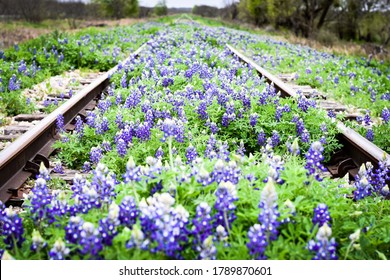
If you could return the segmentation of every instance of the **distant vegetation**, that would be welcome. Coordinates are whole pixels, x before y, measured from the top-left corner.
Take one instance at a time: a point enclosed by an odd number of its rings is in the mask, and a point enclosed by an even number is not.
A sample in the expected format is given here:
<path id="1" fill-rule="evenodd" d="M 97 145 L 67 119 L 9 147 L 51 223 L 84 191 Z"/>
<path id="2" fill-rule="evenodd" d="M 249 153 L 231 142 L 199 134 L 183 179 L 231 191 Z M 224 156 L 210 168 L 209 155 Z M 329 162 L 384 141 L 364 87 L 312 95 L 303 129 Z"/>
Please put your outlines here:
<path id="1" fill-rule="evenodd" d="M 31 22 L 36 22 L 52 18 L 75 18 L 79 19 L 94 18 L 113 18 L 118 19 L 128 17 L 136 17 L 140 18 L 178 13 L 191 13 L 204 17 L 220 18 L 225 20 L 244 23 L 249 23 L 259 27 L 265 27 L 269 30 L 287 30 L 298 36 L 317 40 L 325 44 L 329 44 L 338 39 L 371 42 L 379 45 L 377 52 L 384 51 L 390 44 L 390 0 L 238 0 L 224 0 L 225 8 L 218 8 L 204 5 L 196 6 L 191 9 L 187 8 L 168 8 L 165 0 L 160 0 L 155 7 L 140 7 L 138 0 L 93 0 L 89 3 L 77 2 L 59 2 L 55 0 L 0 0 L 0 19 L 22 19 Z"/>

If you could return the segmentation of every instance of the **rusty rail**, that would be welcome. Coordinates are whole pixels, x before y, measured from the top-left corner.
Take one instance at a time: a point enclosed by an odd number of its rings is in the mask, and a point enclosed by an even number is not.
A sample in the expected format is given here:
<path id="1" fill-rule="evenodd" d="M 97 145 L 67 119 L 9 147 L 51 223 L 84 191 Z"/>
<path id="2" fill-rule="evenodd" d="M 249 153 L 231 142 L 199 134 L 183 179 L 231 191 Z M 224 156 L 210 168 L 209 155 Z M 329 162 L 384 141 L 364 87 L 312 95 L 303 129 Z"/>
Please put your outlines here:
<path id="1" fill-rule="evenodd" d="M 19 188 L 31 175 L 37 172 L 42 161 L 48 168 L 49 162 L 47 158 L 54 150 L 51 146 L 56 140 L 56 120 L 58 115 L 62 114 L 64 117 L 64 125 L 69 124 L 77 115 L 80 112 L 89 105 L 91 101 L 105 89 L 109 84 L 110 76 L 118 70 L 118 65 L 96 79 L 86 87 L 81 90 L 70 99 L 46 117 L 38 124 L 18 138 L 18 139 L 0 153 L 0 200 L 4 202 L 8 200 L 12 195 L 16 196 Z M 147 44 L 146 42 L 126 59 L 123 64 L 141 52 Z"/>
<path id="2" fill-rule="evenodd" d="M 368 161 L 375 165 L 385 158 L 390 158 L 388 154 L 371 142 L 352 129 L 347 127 L 342 122 L 337 122 L 337 126 L 340 132 L 339 138 L 344 145 L 344 149 L 353 160 L 357 167 Z M 281 92 L 282 97 L 290 97 L 297 98 L 297 93 L 280 79 L 261 67 L 252 60 L 228 44 L 226 45 L 235 55 L 258 71 L 259 74 L 265 78 L 268 82 L 273 83 L 274 87 Z"/>

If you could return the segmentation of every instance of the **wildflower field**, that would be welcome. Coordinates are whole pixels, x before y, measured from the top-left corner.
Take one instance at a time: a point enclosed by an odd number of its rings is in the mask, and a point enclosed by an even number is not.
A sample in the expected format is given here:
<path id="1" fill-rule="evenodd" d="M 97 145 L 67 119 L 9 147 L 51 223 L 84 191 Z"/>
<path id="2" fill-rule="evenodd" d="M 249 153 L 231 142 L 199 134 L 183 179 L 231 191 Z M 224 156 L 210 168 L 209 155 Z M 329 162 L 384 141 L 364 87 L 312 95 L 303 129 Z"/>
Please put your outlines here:
<path id="1" fill-rule="evenodd" d="M 56 142 L 57 164 L 53 171 L 42 166 L 34 187 L 27 197 L 21 213 L 1 205 L 1 254 L 17 259 L 263 259 L 390 259 L 390 212 L 389 187 L 385 184 L 390 178 L 390 163 L 384 159 L 376 170 L 369 162 L 361 167 L 358 176 L 351 182 L 348 177 L 335 180 L 326 175 L 324 164 L 341 145 L 337 139 L 336 123 L 311 100 L 283 98 L 249 66 L 243 63 L 226 48 L 226 43 L 254 50 L 276 48 L 275 57 L 264 62 L 278 65 L 286 63 L 299 72 L 300 81 L 308 80 L 333 90 L 342 97 L 349 82 L 360 89 L 356 93 L 371 87 L 369 99 L 363 103 L 380 122 L 381 131 L 389 131 L 389 64 L 373 61 L 366 67 L 359 61 L 329 55 L 331 64 L 338 68 L 331 73 L 321 71 L 330 67 L 319 62 L 324 55 L 306 49 L 297 55 L 303 60 L 309 59 L 305 52 L 314 53 L 311 61 L 295 65 L 292 57 L 280 60 L 279 47 L 254 34 L 221 27 L 210 27 L 196 23 L 159 23 L 140 24 L 103 32 L 91 31 L 66 37 L 50 37 L 52 41 L 36 40 L 0 54 L 3 62 L 1 102 L 9 115 L 18 112 L 6 98 L 25 104 L 19 91 L 49 75 L 75 66 L 106 70 L 145 42 L 147 46 L 135 57 L 120 65 L 117 72 L 111 76 L 111 83 L 94 110 L 89 112 L 85 120 L 77 116 L 74 133 L 66 132 L 61 114 L 56 121 L 62 138 Z M 80 171 L 71 184 L 50 177 L 51 172 L 62 172 L 63 166 Z M 360 72 L 353 75 L 342 67 L 348 62 L 371 81 L 355 80 Z M 388 136 L 375 132 L 375 138 L 388 148 Z M 316 75 L 321 76 L 323 83 L 319 82 Z"/>

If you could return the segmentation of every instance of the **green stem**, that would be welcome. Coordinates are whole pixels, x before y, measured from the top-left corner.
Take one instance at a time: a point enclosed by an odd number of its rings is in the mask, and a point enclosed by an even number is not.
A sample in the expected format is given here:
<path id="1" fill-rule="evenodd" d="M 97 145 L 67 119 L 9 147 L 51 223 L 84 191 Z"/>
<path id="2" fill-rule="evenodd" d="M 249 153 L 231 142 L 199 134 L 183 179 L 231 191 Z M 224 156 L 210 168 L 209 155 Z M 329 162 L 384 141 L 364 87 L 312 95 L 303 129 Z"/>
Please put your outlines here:
<path id="1" fill-rule="evenodd" d="M 168 138 L 169 155 L 170 163 L 171 168 L 173 168 L 173 162 L 172 147 L 172 136 L 171 136 L 169 137 Z"/>
<path id="2" fill-rule="evenodd" d="M 345 260 L 346 260 L 351 249 L 354 242 L 353 240 L 349 245 L 346 252 L 344 259 Z"/>
<path id="3" fill-rule="evenodd" d="M 226 210 L 224 210 L 224 215 L 223 213 L 225 223 L 226 229 L 228 233 L 228 235 L 230 235 L 230 231 L 228 219 Z"/>

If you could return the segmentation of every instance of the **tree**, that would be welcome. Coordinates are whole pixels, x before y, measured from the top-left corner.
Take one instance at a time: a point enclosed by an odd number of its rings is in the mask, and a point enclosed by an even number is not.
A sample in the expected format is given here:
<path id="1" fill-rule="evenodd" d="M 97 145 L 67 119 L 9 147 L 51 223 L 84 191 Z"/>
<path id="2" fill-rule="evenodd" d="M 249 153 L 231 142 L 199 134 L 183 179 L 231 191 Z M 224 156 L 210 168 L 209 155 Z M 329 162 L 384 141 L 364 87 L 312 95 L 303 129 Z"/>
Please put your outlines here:
<path id="1" fill-rule="evenodd" d="M 139 8 L 138 0 L 92 0 L 96 3 L 100 5 L 102 12 L 104 16 L 112 17 L 117 19 L 121 18 L 126 17 L 138 16 Z"/>
<path id="2" fill-rule="evenodd" d="M 168 9 L 166 5 L 166 1 L 164 0 L 160 0 L 154 8 L 154 12 L 157 16 L 161 16 L 169 14 L 168 13 Z"/>

